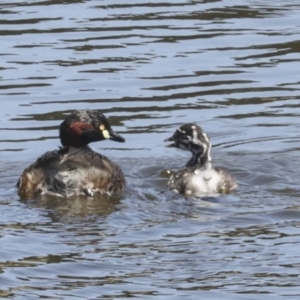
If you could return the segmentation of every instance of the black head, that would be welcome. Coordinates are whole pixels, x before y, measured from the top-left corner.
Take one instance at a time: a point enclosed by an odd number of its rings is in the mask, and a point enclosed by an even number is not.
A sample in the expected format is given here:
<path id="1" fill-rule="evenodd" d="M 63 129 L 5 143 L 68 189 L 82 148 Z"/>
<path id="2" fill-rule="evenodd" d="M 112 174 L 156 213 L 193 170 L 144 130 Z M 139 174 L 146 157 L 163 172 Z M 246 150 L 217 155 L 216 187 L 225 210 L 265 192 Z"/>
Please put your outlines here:
<path id="1" fill-rule="evenodd" d="M 94 110 L 83 110 L 72 112 L 60 125 L 59 133 L 62 145 L 65 146 L 80 147 L 85 146 L 92 142 L 104 140 L 108 139 L 119 142 L 125 142 L 125 139 L 113 131 L 107 119 L 103 114 L 98 111 Z"/>
<path id="2" fill-rule="evenodd" d="M 166 146 L 169 147 L 173 147 L 189 151 L 193 153 L 193 158 L 187 163 L 187 167 L 198 163 L 202 164 L 207 161 L 211 161 L 211 145 L 210 140 L 207 134 L 203 131 L 201 127 L 194 123 L 189 123 L 184 125 L 177 129 L 173 135 L 164 141 L 170 141 L 174 142 Z"/>

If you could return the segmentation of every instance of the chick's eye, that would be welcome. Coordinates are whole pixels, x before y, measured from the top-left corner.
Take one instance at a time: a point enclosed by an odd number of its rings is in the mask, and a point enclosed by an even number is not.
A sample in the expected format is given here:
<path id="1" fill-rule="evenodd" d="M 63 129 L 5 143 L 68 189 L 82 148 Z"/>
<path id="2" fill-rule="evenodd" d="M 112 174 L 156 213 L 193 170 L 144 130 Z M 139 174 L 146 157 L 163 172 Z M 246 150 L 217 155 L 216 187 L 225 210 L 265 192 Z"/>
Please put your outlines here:
<path id="1" fill-rule="evenodd" d="M 187 136 L 185 135 L 182 135 L 181 138 L 182 141 L 187 142 L 191 139 Z"/>

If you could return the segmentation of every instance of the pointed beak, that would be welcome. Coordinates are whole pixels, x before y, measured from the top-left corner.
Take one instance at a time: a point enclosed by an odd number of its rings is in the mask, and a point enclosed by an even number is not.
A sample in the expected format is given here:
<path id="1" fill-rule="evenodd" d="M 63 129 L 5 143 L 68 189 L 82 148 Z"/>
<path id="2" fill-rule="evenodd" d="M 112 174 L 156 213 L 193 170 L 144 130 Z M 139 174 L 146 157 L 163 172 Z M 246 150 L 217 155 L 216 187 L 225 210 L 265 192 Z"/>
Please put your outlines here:
<path id="1" fill-rule="evenodd" d="M 109 139 L 113 141 L 120 142 L 124 142 L 126 141 L 123 137 L 116 133 L 112 131 L 111 130 Z"/>
<path id="2" fill-rule="evenodd" d="M 172 137 L 168 138 L 163 141 L 167 142 L 174 141 L 173 135 Z M 176 144 L 174 143 L 172 143 L 165 146 L 166 147 L 176 147 Z"/>

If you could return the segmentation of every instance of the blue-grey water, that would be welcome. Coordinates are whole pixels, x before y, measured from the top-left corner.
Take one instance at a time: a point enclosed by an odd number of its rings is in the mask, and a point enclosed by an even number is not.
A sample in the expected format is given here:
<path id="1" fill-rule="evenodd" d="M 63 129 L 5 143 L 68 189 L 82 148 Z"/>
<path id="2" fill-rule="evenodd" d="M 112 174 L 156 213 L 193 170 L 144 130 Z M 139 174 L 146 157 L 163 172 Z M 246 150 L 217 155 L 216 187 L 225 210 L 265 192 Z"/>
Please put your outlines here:
<path id="1" fill-rule="evenodd" d="M 88 1 L 72 0 L 1 0 L 0 8 L 0 297 L 4 299 L 163 299 L 298 299 L 300 295 L 300 180 L 300 3 L 296 1 L 242 0 L 165 1 L 93 0 Z M 92 148 L 120 164 L 127 178 L 127 188 L 123 195 L 109 198 L 87 198 L 57 199 L 53 197 L 24 201 L 19 198 L 15 186 L 21 172 L 40 155 L 59 146 L 58 127 L 66 114 L 75 109 L 99 109 L 107 115 L 116 131 L 126 138 L 127 142 L 123 144 L 107 141 L 91 144 Z M 180 169 L 188 159 L 188 153 L 164 147 L 164 139 L 172 134 L 175 129 L 186 122 L 197 122 L 210 135 L 213 145 L 213 159 L 216 165 L 224 167 L 238 179 L 239 187 L 235 193 L 218 197 L 198 200 L 172 195 L 167 189 L 166 169 Z"/>

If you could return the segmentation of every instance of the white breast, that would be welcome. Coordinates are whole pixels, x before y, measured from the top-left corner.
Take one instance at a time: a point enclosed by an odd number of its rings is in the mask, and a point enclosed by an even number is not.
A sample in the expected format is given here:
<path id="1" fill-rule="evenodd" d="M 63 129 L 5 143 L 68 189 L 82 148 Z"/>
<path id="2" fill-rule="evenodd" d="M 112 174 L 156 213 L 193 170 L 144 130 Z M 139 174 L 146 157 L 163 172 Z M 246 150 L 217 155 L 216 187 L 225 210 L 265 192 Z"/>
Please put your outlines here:
<path id="1" fill-rule="evenodd" d="M 205 194 L 218 193 L 219 189 L 222 184 L 223 179 L 222 177 L 216 170 L 212 169 L 209 169 L 205 170 L 195 170 L 195 171 L 188 184 L 190 190 L 191 189 L 192 190 L 194 194 Z"/>

